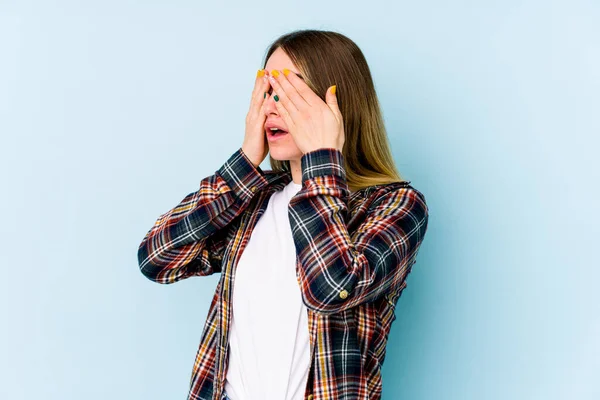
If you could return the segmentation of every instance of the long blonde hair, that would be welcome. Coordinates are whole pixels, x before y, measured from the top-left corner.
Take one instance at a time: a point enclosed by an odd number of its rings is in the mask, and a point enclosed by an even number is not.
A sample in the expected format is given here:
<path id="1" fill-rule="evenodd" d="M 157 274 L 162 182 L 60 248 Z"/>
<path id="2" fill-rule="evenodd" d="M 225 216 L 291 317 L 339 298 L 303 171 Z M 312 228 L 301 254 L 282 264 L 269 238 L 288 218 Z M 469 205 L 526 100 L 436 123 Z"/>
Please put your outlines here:
<path id="1" fill-rule="evenodd" d="M 370 71 L 363 53 L 352 40 L 338 32 L 306 29 L 293 31 L 277 38 L 270 46 L 266 54 L 263 69 L 274 51 L 280 48 L 287 54 L 301 74 L 309 87 L 325 101 L 325 94 L 328 87 L 335 84 L 338 104 L 344 120 L 344 129 L 345 141 L 342 151 L 344 157 L 347 182 L 350 190 L 354 192 L 369 186 L 404 181 L 397 169 L 393 160 L 380 106 Z M 290 171 L 289 161 L 274 160 L 269 154 L 270 165 L 274 172 Z"/>

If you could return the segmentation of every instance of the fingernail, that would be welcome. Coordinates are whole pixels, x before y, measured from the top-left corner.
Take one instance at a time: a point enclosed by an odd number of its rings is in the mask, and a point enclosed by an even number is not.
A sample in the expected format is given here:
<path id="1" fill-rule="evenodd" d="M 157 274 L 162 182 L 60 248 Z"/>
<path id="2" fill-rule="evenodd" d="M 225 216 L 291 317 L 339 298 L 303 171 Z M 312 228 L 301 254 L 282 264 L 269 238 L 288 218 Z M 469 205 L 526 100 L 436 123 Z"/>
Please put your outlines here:
<path id="1" fill-rule="evenodd" d="M 333 87 L 332 85 L 331 92 L 333 94 L 337 93 L 336 92 L 336 85 L 334 85 Z"/>
<path id="2" fill-rule="evenodd" d="M 261 69 L 260 68 L 257 72 L 257 78 L 260 77 L 264 76 L 265 75 L 265 71 Z"/>
<path id="3" fill-rule="evenodd" d="M 279 76 L 279 71 L 277 70 L 272 70 L 271 73 L 272 76 L 277 77 Z"/>
<path id="4" fill-rule="evenodd" d="M 273 97 L 276 103 L 277 102 L 279 101 L 279 99 L 278 95 L 274 95 L 274 97 Z"/>
<path id="5" fill-rule="evenodd" d="M 290 71 L 289 69 L 285 68 L 283 70 L 284 76 L 285 76 L 287 77 Z"/>

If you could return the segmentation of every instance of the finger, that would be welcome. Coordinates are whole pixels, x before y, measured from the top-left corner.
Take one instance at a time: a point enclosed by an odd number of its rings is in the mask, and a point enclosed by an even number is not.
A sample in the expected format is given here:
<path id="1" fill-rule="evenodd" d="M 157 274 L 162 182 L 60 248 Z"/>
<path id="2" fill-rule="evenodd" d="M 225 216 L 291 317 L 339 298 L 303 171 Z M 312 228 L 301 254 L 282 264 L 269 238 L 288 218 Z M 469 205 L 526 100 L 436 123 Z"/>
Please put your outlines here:
<path id="1" fill-rule="evenodd" d="M 260 107 L 260 110 L 259 110 L 261 117 L 267 118 L 266 117 L 265 109 L 268 99 L 269 101 L 270 95 L 268 92 L 264 92 L 264 99 Z"/>
<path id="2" fill-rule="evenodd" d="M 292 104 L 294 104 L 295 108 L 299 110 L 304 110 L 311 106 L 306 101 L 300 94 L 288 79 L 285 75 L 289 75 L 291 71 L 286 68 L 283 70 L 283 74 L 279 73 L 274 78 L 281 86 L 285 92 L 285 94 L 290 100 Z"/>
<path id="3" fill-rule="evenodd" d="M 340 111 L 337 99 L 336 85 L 333 85 L 327 89 L 326 96 L 325 95 L 327 105 L 329 106 L 331 110 L 334 114 L 336 118 L 337 118 L 339 122 L 341 118 L 341 111 Z"/>
<path id="4" fill-rule="evenodd" d="M 269 97 L 268 93 L 264 93 L 265 97 L 264 99 L 260 105 L 255 115 L 255 116 L 254 120 L 256 125 L 254 126 L 260 127 L 260 128 L 262 132 L 266 139 L 266 134 L 264 126 L 265 120 L 266 122 L 266 117 L 265 108 Z"/>
<path id="5" fill-rule="evenodd" d="M 255 80 L 255 84 L 252 92 L 250 109 L 253 111 L 258 107 L 260 107 L 261 102 L 263 101 L 260 96 L 264 97 L 264 92 L 268 91 L 268 87 L 270 86 L 269 82 L 265 75 L 265 70 L 260 70 L 260 68 L 257 72 Z"/>
<path id="6" fill-rule="evenodd" d="M 273 98 L 275 99 L 276 103 L 280 103 L 277 108 L 279 109 L 282 105 L 286 110 L 288 115 L 293 118 L 296 118 L 298 114 L 298 110 L 290 99 L 282 86 L 281 86 L 276 78 L 278 74 L 281 75 L 280 71 L 272 70 L 270 75 L 268 79 L 269 79 L 270 84 L 273 88 Z M 274 96 L 277 95 L 277 97 Z"/>
<path id="7" fill-rule="evenodd" d="M 294 88 L 304 100 L 308 104 L 311 106 L 322 103 L 322 99 L 307 85 L 303 78 L 302 78 L 292 71 L 285 69 L 284 74 L 287 80 Z"/>
<path id="8" fill-rule="evenodd" d="M 259 91 L 264 82 L 264 78 L 266 74 L 264 69 L 259 69 L 256 74 L 255 81 L 255 83 L 252 94 L 252 98 L 254 98 L 255 94 Z"/>
<path id="9" fill-rule="evenodd" d="M 257 81 L 253 93 L 251 101 L 250 111 L 254 112 L 258 109 L 265 103 L 268 92 L 269 91 L 270 83 L 266 76 L 263 75 L 259 77 L 257 75 Z"/>
<path id="10" fill-rule="evenodd" d="M 295 132 L 295 125 L 294 120 L 287 109 L 283 105 L 280 98 L 279 100 L 275 100 L 275 104 L 278 112 L 284 121 L 288 129 L 288 131 L 293 137 L 293 132 Z M 273 90 L 272 97 L 275 99 L 281 96 Z"/>

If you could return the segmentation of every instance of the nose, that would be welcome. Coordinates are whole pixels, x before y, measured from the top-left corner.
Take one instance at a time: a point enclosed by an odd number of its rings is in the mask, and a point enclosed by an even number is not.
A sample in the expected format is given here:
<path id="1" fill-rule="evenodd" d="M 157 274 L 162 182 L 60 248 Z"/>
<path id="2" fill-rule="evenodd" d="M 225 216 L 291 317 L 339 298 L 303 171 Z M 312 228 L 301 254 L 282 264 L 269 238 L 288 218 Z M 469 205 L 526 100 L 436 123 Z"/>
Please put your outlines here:
<path id="1" fill-rule="evenodd" d="M 273 92 L 272 92 L 269 98 L 265 100 L 266 102 L 264 106 L 264 111 L 266 116 L 268 117 L 272 115 L 278 116 L 278 112 L 273 97 Z"/>

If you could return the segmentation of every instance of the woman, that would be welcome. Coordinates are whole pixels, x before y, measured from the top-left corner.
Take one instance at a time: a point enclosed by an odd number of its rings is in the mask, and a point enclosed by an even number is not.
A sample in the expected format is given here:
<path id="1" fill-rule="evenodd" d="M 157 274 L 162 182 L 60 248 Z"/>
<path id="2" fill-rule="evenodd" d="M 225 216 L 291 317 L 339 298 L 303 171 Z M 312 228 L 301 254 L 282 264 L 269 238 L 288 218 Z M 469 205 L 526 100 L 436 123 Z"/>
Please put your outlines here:
<path id="1" fill-rule="evenodd" d="M 210 306 L 193 368 L 188 399 L 219 400 L 381 399 L 381 371 L 389 331 L 395 316 L 394 310 L 427 229 L 428 211 L 424 196 L 401 177 L 395 169 L 369 68 L 359 47 L 344 35 L 331 31 L 301 30 L 281 36 L 269 47 L 263 68 L 257 74 L 242 145 L 214 174 L 201 180 L 199 190 L 187 195 L 176 207 L 161 215 L 140 244 L 138 254 L 140 271 L 153 281 L 167 285 L 192 276 L 206 276 L 218 272 L 222 273 Z M 263 171 L 259 166 L 269 152 L 272 170 Z"/>

